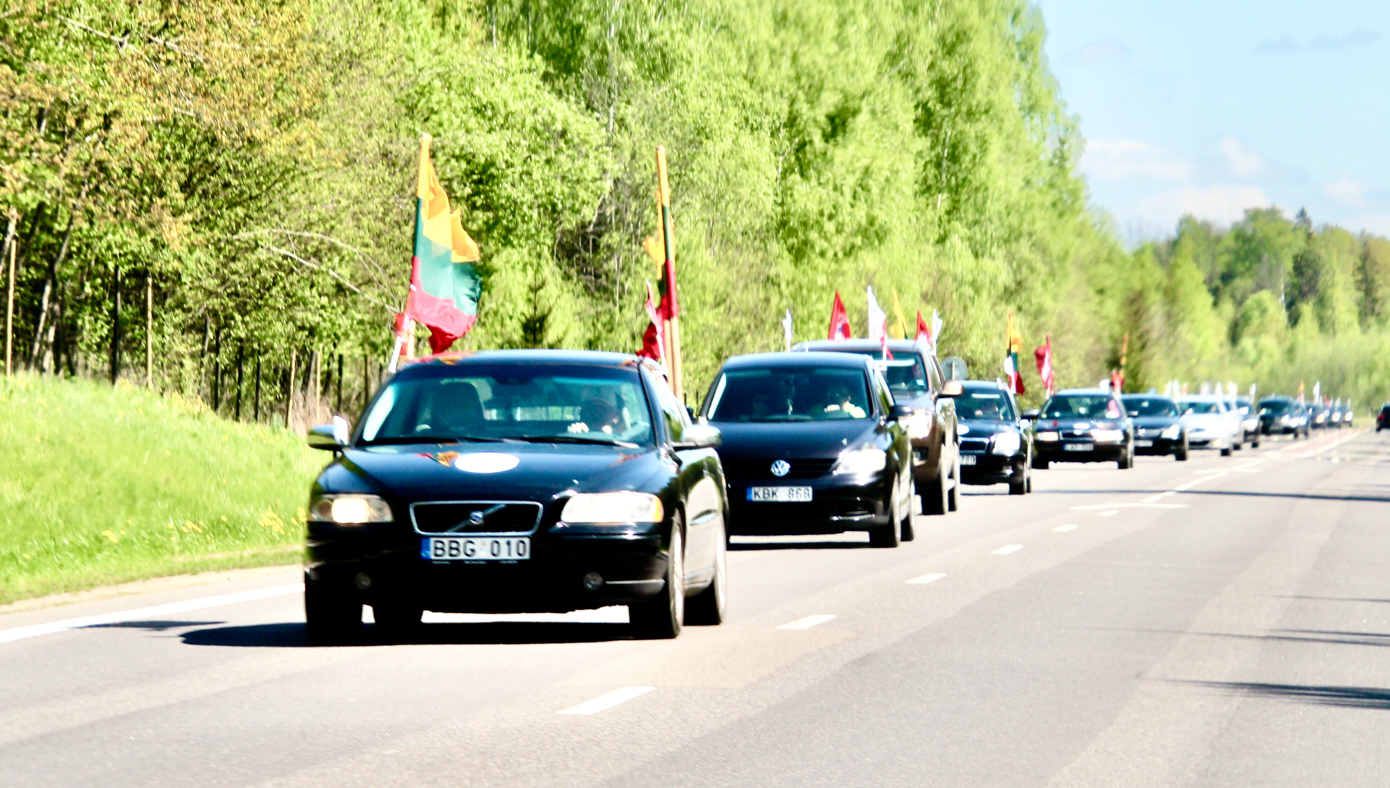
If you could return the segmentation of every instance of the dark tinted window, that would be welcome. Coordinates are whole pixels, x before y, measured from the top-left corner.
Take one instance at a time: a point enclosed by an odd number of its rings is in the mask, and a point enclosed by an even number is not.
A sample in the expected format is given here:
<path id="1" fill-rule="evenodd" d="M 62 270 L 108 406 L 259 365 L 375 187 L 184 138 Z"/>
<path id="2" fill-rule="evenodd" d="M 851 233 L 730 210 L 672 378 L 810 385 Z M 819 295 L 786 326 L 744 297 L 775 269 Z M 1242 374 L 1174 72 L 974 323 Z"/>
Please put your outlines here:
<path id="1" fill-rule="evenodd" d="M 864 370 L 844 367 L 805 367 L 735 368 L 722 372 L 711 394 L 706 412 L 710 421 L 745 422 L 810 421 L 866 418 L 873 412 Z"/>
<path id="2" fill-rule="evenodd" d="M 1127 412 L 1131 417 L 1176 417 L 1180 415 L 1176 405 L 1170 399 L 1159 397 L 1125 397 L 1123 401 Z"/>
<path id="3" fill-rule="evenodd" d="M 683 405 L 678 402 L 666 382 L 649 375 L 647 379 L 649 386 L 655 395 L 671 441 L 678 442 L 683 439 L 684 428 L 689 424 L 688 413 Z"/>
<path id="4" fill-rule="evenodd" d="M 916 397 L 927 393 L 929 389 L 928 368 L 922 355 L 914 352 L 900 352 L 895 354 L 892 360 L 883 361 L 881 351 L 848 351 L 874 359 L 876 365 L 881 371 L 889 387 L 896 397 Z"/>
<path id="5" fill-rule="evenodd" d="M 972 420 L 1005 421 L 1015 421 L 1016 417 L 1008 397 L 1003 391 L 977 391 L 968 390 L 954 400 L 958 418 Z"/>
<path id="6" fill-rule="evenodd" d="M 1100 395 L 1058 395 L 1047 402 L 1042 414 L 1042 418 L 1058 419 L 1065 418 L 1120 419 L 1123 415 L 1114 397 Z"/>
<path id="7" fill-rule="evenodd" d="M 1224 412 L 1219 403 L 1212 401 L 1186 401 L 1179 404 L 1185 409 L 1195 414 L 1216 414 Z"/>

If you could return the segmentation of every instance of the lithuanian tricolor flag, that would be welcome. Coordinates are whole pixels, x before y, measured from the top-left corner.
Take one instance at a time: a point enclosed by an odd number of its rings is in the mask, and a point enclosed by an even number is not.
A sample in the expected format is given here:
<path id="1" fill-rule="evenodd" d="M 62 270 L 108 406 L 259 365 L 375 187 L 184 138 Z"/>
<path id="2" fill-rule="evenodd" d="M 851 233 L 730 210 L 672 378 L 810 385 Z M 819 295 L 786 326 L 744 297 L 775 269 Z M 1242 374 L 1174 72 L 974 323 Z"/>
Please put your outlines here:
<path id="1" fill-rule="evenodd" d="M 431 331 L 430 345 L 433 353 L 443 352 L 470 330 L 475 321 L 481 281 L 474 264 L 480 260 L 479 249 L 462 227 L 459 213 L 450 211 L 448 197 L 438 179 L 430 157 L 431 136 L 424 134 L 421 138 L 417 187 L 417 206 L 411 286 L 405 317 L 426 325 Z"/>

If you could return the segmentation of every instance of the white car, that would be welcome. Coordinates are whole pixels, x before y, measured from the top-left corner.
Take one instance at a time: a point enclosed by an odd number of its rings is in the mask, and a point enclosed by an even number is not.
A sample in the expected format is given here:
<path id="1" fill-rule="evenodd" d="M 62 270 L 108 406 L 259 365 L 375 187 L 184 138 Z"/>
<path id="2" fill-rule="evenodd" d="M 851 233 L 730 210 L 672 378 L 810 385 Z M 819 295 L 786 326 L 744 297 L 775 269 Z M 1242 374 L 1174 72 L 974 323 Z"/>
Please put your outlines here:
<path id="1" fill-rule="evenodd" d="M 1232 408 L 1229 398 L 1213 395 L 1192 395 L 1176 399 L 1179 408 L 1183 413 L 1181 420 L 1188 428 L 1189 447 L 1194 448 L 1219 448 L 1223 456 L 1228 456 L 1235 450 L 1241 449 L 1244 441 L 1244 427 L 1239 410 Z"/>

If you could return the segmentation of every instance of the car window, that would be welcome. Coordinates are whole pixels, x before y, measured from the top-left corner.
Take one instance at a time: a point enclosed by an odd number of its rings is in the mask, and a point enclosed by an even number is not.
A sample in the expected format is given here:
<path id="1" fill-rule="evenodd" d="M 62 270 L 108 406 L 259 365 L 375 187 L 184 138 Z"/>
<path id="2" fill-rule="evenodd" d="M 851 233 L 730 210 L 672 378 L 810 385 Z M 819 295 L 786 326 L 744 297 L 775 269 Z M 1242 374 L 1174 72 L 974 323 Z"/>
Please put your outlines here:
<path id="1" fill-rule="evenodd" d="M 1158 397 L 1126 397 L 1123 401 L 1128 415 L 1132 417 L 1177 417 L 1179 413 L 1176 405 L 1170 399 Z"/>
<path id="2" fill-rule="evenodd" d="M 894 396 L 890 389 L 890 385 L 885 379 L 882 373 L 875 369 L 873 377 L 873 386 L 875 395 L 878 399 L 881 413 L 886 414 L 888 413 L 895 401 Z"/>
<path id="3" fill-rule="evenodd" d="M 1113 397 L 1102 395 L 1060 395 L 1048 400 L 1041 417 L 1052 419 L 1070 418 L 1115 419 L 1122 418 L 1123 413 L 1117 402 Z"/>
<path id="4" fill-rule="evenodd" d="M 883 360 L 881 351 L 867 350 L 842 351 L 865 356 L 874 360 L 874 367 L 881 372 L 888 387 L 896 398 L 910 398 L 920 396 L 929 392 L 928 366 L 920 353 L 908 351 L 894 353 L 892 360 Z"/>
<path id="5" fill-rule="evenodd" d="M 740 422 L 813 421 L 867 418 L 872 412 L 867 381 L 862 369 L 842 367 L 819 367 L 807 365 L 733 369 L 721 372 L 706 406 L 706 415 L 711 421 Z"/>
<path id="6" fill-rule="evenodd" d="M 1180 404 L 1194 414 L 1212 414 L 1223 413 L 1220 403 L 1207 401 L 1187 401 Z"/>
<path id="7" fill-rule="evenodd" d="M 676 399 L 673 393 L 665 381 L 658 380 L 649 375 L 646 380 L 654 393 L 656 398 L 671 441 L 678 442 L 683 439 L 684 432 L 689 423 L 688 412 Z"/>
<path id="8" fill-rule="evenodd" d="M 964 420 L 1011 421 L 1016 419 L 1012 405 L 1006 393 L 1002 391 L 974 391 L 968 390 L 955 399 L 957 416 Z"/>
<path id="9" fill-rule="evenodd" d="M 362 420 L 360 440 L 365 443 L 434 442 L 460 440 L 532 439 L 550 436 L 582 436 L 594 442 L 651 444 L 654 440 L 652 417 L 635 370 L 629 368 L 531 363 L 417 367 L 389 382 Z"/>

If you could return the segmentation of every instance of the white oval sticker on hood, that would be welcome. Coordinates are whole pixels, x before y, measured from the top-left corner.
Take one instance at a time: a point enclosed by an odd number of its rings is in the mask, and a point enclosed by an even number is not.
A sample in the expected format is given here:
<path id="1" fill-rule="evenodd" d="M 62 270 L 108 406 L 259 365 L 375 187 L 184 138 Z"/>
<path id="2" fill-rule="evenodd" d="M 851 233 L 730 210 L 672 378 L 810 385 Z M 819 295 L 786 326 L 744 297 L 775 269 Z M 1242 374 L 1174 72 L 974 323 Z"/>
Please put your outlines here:
<path id="1" fill-rule="evenodd" d="M 454 461 L 454 465 L 458 470 L 467 472 L 488 474 L 508 471 L 516 467 L 519 463 L 519 457 L 510 454 L 491 452 L 482 452 L 459 455 Z"/>

